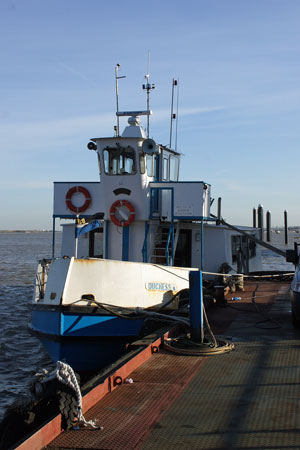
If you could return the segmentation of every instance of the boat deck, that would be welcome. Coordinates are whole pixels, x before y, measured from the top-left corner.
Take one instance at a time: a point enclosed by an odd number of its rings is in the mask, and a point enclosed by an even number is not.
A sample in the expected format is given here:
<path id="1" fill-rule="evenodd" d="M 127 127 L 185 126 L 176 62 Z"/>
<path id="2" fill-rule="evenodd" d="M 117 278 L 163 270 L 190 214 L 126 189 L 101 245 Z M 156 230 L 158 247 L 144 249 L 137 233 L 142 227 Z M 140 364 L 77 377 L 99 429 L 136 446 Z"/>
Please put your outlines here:
<path id="1" fill-rule="evenodd" d="M 96 419 L 103 430 L 84 429 L 65 431 L 43 448 L 50 450 L 77 449 L 129 450 L 134 449 L 192 449 L 231 450 L 300 449 L 300 396 L 299 331 L 293 329 L 291 322 L 290 305 L 288 298 L 289 283 L 269 281 L 246 283 L 245 292 L 236 294 L 243 298 L 239 301 L 228 301 L 227 306 L 216 306 L 209 309 L 209 320 L 214 331 L 235 342 L 235 351 L 220 355 L 207 357 L 180 356 L 161 350 L 130 374 L 133 383 L 123 383 L 97 403 L 85 413 L 86 419 Z M 255 305 L 253 302 L 255 290 Z"/>

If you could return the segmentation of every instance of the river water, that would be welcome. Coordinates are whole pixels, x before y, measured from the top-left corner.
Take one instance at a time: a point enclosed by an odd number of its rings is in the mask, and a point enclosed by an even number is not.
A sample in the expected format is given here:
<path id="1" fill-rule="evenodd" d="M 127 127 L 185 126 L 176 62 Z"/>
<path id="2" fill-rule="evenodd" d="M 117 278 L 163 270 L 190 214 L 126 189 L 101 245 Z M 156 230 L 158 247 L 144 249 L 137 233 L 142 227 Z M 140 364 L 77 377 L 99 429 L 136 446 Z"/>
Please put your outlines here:
<path id="1" fill-rule="evenodd" d="M 28 392 L 27 386 L 33 375 L 41 367 L 52 368 L 53 365 L 47 354 L 37 339 L 31 336 L 27 330 L 27 326 L 30 320 L 30 303 L 33 293 L 33 283 L 38 259 L 51 256 L 52 246 L 52 232 L 11 232 L 9 233 L 0 233 L 0 325 L 1 329 L 0 342 L 0 419 L 4 409 L 22 394 Z M 59 245 L 61 233 L 57 233 L 57 244 Z"/>
<path id="2" fill-rule="evenodd" d="M 52 232 L 0 232 L 0 325 L 1 329 L 0 340 L 0 419 L 7 406 L 22 395 L 28 392 L 28 385 L 34 374 L 42 368 L 52 369 L 54 366 L 47 354 L 37 339 L 28 333 L 27 326 L 30 320 L 30 303 L 33 292 L 33 282 L 38 259 L 51 257 L 52 239 Z M 284 258 L 267 250 L 263 250 L 263 270 L 275 270 L 294 271 L 293 265 L 285 262 Z M 272 233 L 272 245 L 284 249 L 293 247 L 295 241 L 300 243 L 300 234 L 294 233 L 289 233 L 289 245 L 285 247 L 283 234 Z M 61 241 L 61 233 L 56 233 L 56 255 L 58 255 Z"/>

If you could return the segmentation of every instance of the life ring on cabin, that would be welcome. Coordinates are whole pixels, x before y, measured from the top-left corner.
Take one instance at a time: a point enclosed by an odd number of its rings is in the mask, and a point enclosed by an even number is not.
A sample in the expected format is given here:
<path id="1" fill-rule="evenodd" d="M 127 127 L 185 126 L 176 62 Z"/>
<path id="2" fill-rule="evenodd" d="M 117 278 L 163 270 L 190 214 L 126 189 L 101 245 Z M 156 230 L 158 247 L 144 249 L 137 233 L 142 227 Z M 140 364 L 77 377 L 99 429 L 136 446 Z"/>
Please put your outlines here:
<path id="1" fill-rule="evenodd" d="M 125 200 L 117 200 L 111 205 L 109 213 L 112 221 L 115 225 L 123 227 L 127 227 L 128 226 L 134 221 L 135 217 L 135 211 L 134 207 L 129 201 Z M 122 207 L 124 206 L 128 209 L 129 213 L 128 218 L 123 220 L 119 220 L 116 216 L 116 212 L 118 207 Z"/>
<path id="2" fill-rule="evenodd" d="M 79 213 L 83 212 L 88 209 L 91 203 L 92 198 L 90 193 L 85 187 L 81 186 L 75 186 L 71 188 L 70 188 L 67 193 L 65 198 L 67 207 L 72 211 L 78 214 Z M 85 202 L 80 206 L 79 207 L 75 206 L 72 202 L 72 199 L 73 195 L 77 193 L 78 192 L 82 193 L 85 198 Z"/>

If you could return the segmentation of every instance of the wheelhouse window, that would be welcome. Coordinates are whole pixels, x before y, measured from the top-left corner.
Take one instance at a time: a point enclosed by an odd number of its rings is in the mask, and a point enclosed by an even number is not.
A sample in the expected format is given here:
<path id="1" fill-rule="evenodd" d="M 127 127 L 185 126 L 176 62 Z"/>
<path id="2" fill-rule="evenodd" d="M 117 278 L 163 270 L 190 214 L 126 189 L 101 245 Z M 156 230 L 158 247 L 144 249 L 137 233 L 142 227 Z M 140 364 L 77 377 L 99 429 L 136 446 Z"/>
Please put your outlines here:
<path id="1" fill-rule="evenodd" d="M 151 154 L 140 153 L 140 168 L 141 174 L 143 174 L 147 173 L 148 177 L 154 177 L 157 171 L 157 160 L 155 157 L 155 155 Z"/>
<path id="2" fill-rule="evenodd" d="M 145 158 L 145 154 L 144 153 L 140 153 L 139 156 L 140 166 L 140 170 L 141 174 L 145 174 L 146 168 Z"/>
<path id="3" fill-rule="evenodd" d="M 168 180 L 168 160 L 167 158 L 163 158 L 163 180 Z"/>
<path id="4" fill-rule="evenodd" d="M 169 161 L 170 167 L 170 181 L 178 181 L 179 171 L 179 161 L 177 157 L 171 156 Z"/>
<path id="5" fill-rule="evenodd" d="M 153 177 L 154 172 L 153 161 L 153 155 L 148 155 L 147 153 L 146 158 L 146 164 L 147 174 L 149 177 Z"/>
<path id="6" fill-rule="evenodd" d="M 135 152 L 133 148 L 129 146 L 125 148 L 120 146 L 116 148 L 108 148 L 104 149 L 103 153 L 104 161 L 104 170 L 106 174 L 113 175 L 131 175 L 136 174 Z"/>

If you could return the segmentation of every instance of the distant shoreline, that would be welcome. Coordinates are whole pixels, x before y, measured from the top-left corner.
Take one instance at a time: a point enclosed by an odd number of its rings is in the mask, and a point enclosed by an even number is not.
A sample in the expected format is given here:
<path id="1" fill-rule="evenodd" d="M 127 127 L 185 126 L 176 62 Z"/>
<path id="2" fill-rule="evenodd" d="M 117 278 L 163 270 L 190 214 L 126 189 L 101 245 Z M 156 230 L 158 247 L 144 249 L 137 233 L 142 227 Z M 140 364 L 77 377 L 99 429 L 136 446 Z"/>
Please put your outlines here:
<path id="1" fill-rule="evenodd" d="M 23 230 L 19 229 L 15 230 L 1 230 L 0 228 L 0 233 L 47 233 L 51 232 L 52 234 L 52 230 Z M 289 232 L 300 232 L 300 225 L 296 226 L 289 226 L 288 229 Z M 282 232 L 284 231 L 284 227 L 272 227 L 271 230 L 273 232 Z M 55 231 L 61 233 L 61 230 L 57 230 Z M 264 226 L 264 231 L 266 231 L 266 229 Z"/>
<path id="2" fill-rule="evenodd" d="M 52 234 L 52 230 L 0 230 L 0 233 L 47 233 L 51 232 Z M 60 231 L 55 231 L 58 232 L 62 232 Z"/>

